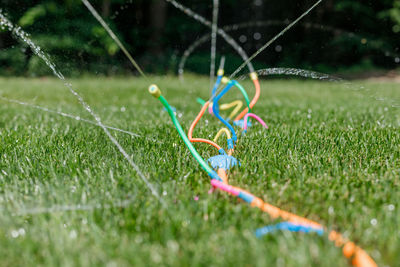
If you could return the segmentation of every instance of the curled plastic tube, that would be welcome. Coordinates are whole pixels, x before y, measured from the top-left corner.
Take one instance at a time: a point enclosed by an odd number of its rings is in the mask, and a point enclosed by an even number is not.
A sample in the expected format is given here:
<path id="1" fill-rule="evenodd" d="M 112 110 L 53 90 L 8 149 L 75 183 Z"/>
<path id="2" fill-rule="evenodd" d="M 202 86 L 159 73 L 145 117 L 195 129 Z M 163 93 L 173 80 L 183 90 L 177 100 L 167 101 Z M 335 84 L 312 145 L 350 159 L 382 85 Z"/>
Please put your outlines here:
<path id="1" fill-rule="evenodd" d="M 221 82 L 226 84 L 227 83 L 229 82 L 229 79 L 222 76 L 224 75 L 223 64 L 221 64 L 219 69 L 217 73 L 217 79 L 215 84 L 212 90 L 212 97 L 214 97 Z M 246 91 L 237 81 L 233 80 L 233 84 L 240 90 L 243 95 L 245 99 L 249 110 L 251 109 L 250 105 L 250 101 L 248 95 Z M 211 115 L 212 111 L 211 108 L 210 106 L 209 112 Z"/>
<path id="2" fill-rule="evenodd" d="M 220 107 L 221 110 L 225 110 L 229 109 L 233 107 L 235 107 L 233 111 L 231 113 L 228 118 L 229 120 L 233 119 L 234 116 L 239 112 L 243 105 L 243 102 L 239 100 L 237 100 L 230 103 L 224 104 L 223 103 Z"/>
<path id="3" fill-rule="evenodd" d="M 217 73 L 217 79 L 212 90 L 212 95 L 214 95 L 218 88 L 221 83 L 222 77 L 223 79 L 224 72 L 223 68 L 219 68 L 218 72 Z M 213 113 L 212 110 L 212 102 L 211 105 L 209 107 L 208 111 L 211 115 Z M 221 66 L 222 61 L 222 59 L 220 64 Z"/>
<path id="4" fill-rule="evenodd" d="M 234 143 L 237 141 L 237 136 L 235 131 L 231 124 L 220 116 L 219 111 L 219 107 L 218 102 L 222 96 L 224 96 L 234 85 L 238 87 L 242 92 L 245 96 L 247 102 L 248 100 L 247 94 L 244 89 L 238 82 L 233 80 L 229 80 L 229 79 L 225 77 L 222 79 L 222 83 L 226 83 L 227 84 L 225 88 L 215 97 L 213 104 L 213 111 L 215 116 L 231 131 L 232 135 L 232 139 Z M 250 110 L 250 106 L 248 106 L 246 110 Z"/>
<path id="5" fill-rule="evenodd" d="M 225 57 L 223 56 L 220 61 L 220 65 L 218 70 L 217 73 L 217 79 L 212 90 L 212 95 L 214 95 L 218 88 L 221 82 L 222 78 L 224 74 Z"/>
<path id="6" fill-rule="evenodd" d="M 210 140 L 206 139 L 198 138 L 194 138 L 192 137 L 193 131 L 195 127 L 205 112 L 209 104 L 208 100 L 203 106 L 197 117 L 195 119 L 190 127 L 189 131 L 188 132 L 188 137 L 191 143 L 192 142 L 197 142 L 206 143 L 211 145 L 215 147 L 220 153 L 221 154 L 225 154 L 225 152 L 223 148 L 214 142 Z"/>
<path id="7" fill-rule="evenodd" d="M 233 111 L 231 113 L 228 118 L 230 120 L 239 112 L 243 105 L 243 102 L 239 100 L 237 100 L 230 103 L 223 104 L 220 106 L 220 110 L 225 110 L 235 107 Z M 212 109 L 213 104 L 212 102 L 209 106 L 208 111 L 211 114 L 213 114 L 213 110 Z M 201 102 L 198 100 L 199 103 L 203 105 L 204 105 L 205 101 Z"/>
<path id="8" fill-rule="evenodd" d="M 251 112 L 250 101 L 248 95 L 246 91 L 237 81 L 233 80 L 229 80 L 229 78 L 225 77 L 223 77 L 221 81 L 223 84 L 227 84 L 231 83 L 240 90 L 240 91 L 244 97 L 247 105 L 248 110 L 250 110 Z M 213 92 L 213 96 L 215 96 L 215 92 Z M 211 110 L 210 113 L 212 113 Z"/>
<path id="9" fill-rule="evenodd" d="M 254 84 L 256 92 L 255 91 L 255 95 L 249 105 L 250 107 L 249 109 L 247 106 L 239 115 L 238 114 L 234 120 L 236 121 L 241 119 L 246 113 L 250 112 L 250 108 L 251 108 L 253 108 L 260 96 L 260 90 L 261 92 L 260 85 L 258 79 L 258 75 L 254 72 L 253 72 L 249 74 Z"/>
<path id="10" fill-rule="evenodd" d="M 217 141 L 222 134 L 225 133 L 227 137 L 227 139 L 231 139 L 231 135 L 228 129 L 227 128 L 223 128 L 219 130 L 215 137 L 213 141 L 216 142 L 217 142 Z"/>
<path id="11" fill-rule="evenodd" d="M 235 87 L 236 87 L 240 90 L 244 97 L 248 108 L 250 113 L 251 109 L 250 104 L 250 101 L 248 95 L 246 91 L 236 80 L 232 80 L 232 83 L 233 81 Z"/>
<path id="12" fill-rule="evenodd" d="M 232 139 L 233 139 L 235 143 L 237 140 L 237 136 L 235 131 L 233 127 L 224 119 L 220 116 L 219 111 L 219 107 L 218 102 L 221 97 L 225 94 L 232 88 L 234 84 L 230 81 L 220 94 L 215 97 L 213 105 L 213 111 L 215 116 L 230 130 L 232 135 Z"/>
<path id="13" fill-rule="evenodd" d="M 211 178 L 211 179 L 215 179 L 221 181 L 223 181 L 218 175 L 207 163 L 199 154 L 194 147 L 186 135 L 169 104 L 165 98 L 161 95 L 161 92 L 159 88 L 155 85 L 151 85 L 149 88 L 149 93 L 151 94 L 161 102 L 167 110 L 168 113 L 178 133 L 193 156 L 198 162 L 202 168 L 206 171 Z"/>
<path id="14" fill-rule="evenodd" d="M 252 117 L 256 119 L 264 128 L 268 129 L 268 127 L 264 121 L 258 116 L 252 113 L 247 113 L 244 117 L 244 131 L 247 131 L 247 125 L 248 117 Z"/>
<path id="15" fill-rule="evenodd" d="M 220 69 L 219 68 L 218 73 L 217 79 L 212 90 L 212 95 L 214 95 L 218 88 L 221 82 L 224 72 L 224 71 Z"/>

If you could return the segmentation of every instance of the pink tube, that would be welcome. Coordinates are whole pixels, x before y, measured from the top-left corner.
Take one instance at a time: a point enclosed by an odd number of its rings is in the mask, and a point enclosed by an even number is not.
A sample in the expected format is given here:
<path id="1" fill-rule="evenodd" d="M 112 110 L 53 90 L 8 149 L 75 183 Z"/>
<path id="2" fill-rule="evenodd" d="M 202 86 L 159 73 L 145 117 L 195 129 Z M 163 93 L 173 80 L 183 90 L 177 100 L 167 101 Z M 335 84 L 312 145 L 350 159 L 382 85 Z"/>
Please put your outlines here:
<path id="1" fill-rule="evenodd" d="M 247 113 L 244 117 L 244 129 L 246 132 L 247 128 L 247 121 L 248 117 L 252 117 L 256 119 L 264 128 L 268 129 L 268 127 L 264 121 L 259 117 L 256 115 L 252 113 Z"/>
<path id="2" fill-rule="evenodd" d="M 215 187 L 219 188 L 220 190 L 225 191 L 233 195 L 238 196 L 240 192 L 233 187 L 217 180 L 216 179 L 212 179 L 214 180 L 211 180 L 211 184 Z"/>
<path id="3" fill-rule="evenodd" d="M 210 105 L 208 108 L 208 110 L 209 114 L 213 114 L 212 106 Z"/>

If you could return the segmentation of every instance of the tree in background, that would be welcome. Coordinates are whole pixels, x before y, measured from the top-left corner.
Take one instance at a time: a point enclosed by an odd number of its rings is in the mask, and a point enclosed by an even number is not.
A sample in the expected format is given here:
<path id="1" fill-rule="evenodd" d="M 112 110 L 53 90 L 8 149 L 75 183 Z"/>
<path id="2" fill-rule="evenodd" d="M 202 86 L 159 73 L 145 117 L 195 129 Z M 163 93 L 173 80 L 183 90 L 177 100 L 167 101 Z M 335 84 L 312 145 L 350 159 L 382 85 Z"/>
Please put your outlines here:
<path id="1" fill-rule="evenodd" d="M 278 66 L 308 68 L 323 71 L 332 72 L 353 69 L 395 68 L 399 60 L 397 56 L 400 26 L 400 0 L 363 1 L 345 0 L 325 0 L 322 4 L 299 24 L 257 58 L 255 64 L 259 67 Z M 79 0 L 2 0 L 2 9 L 13 22 L 17 22 L 21 27 L 32 35 L 33 40 L 52 56 L 65 73 L 73 75 L 90 72 L 108 74 L 132 72 L 132 68 L 120 52 L 118 47 Z M 91 2 L 140 63 L 148 71 L 156 72 L 175 71 L 176 60 L 191 43 L 203 34 L 210 34 L 210 30 L 182 13 L 164 0 L 91 0 Z M 289 0 L 270 1 L 254 0 L 221 0 L 221 6 L 219 22 L 220 26 L 252 21 L 282 20 L 282 24 L 268 27 L 254 27 L 230 33 L 245 49 L 249 54 L 253 53 L 264 43 L 283 28 L 286 22 L 294 19 L 313 4 L 312 0 L 295 1 Z M 19 75 L 48 75 L 47 68 L 34 56 L 27 46 L 14 40 L 10 34 L 4 31 L 0 35 L 0 65 L 6 67 L 0 68 L 0 74 Z M 209 70 L 209 41 L 197 50 L 187 63 L 189 70 L 207 74 Z M 211 16 L 212 1 L 196 0 L 181 0 L 179 1 L 207 18 Z M 218 55 L 227 55 L 228 68 L 238 66 L 241 60 L 232 49 L 221 40 L 218 44 Z M 308 27 L 312 23 L 320 27 Z"/>

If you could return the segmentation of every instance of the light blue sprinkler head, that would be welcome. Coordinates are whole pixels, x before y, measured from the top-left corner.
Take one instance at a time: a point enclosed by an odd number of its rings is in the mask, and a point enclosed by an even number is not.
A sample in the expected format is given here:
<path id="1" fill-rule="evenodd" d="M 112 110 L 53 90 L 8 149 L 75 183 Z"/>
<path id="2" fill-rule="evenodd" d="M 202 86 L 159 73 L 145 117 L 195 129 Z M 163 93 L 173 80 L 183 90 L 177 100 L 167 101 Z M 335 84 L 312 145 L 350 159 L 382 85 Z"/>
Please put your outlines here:
<path id="1" fill-rule="evenodd" d="M 240 167 L 240 162 L 235 158 L 233 156 L 225 155 L 216 155 L 218 156 L 214 156 L 207 160 L 209 161 L 213 169 L 214 168 L 216 170 L 220 169 L 229 170 L 229 169 L 235 167 L 233 166 L 239 165 Z"/>
<path id="2" fill-rule="evenodd" d="M 232 123 L 236 126 L 237 126 L 241 127 L 243 130 L 244 126 L 244 121 L 242 118 L 241 120 L 237 120 Z M 247 127 L 251 127 L 252 125 L 251 121 L 249 120 L 248 119 L 247 126 Z"/>

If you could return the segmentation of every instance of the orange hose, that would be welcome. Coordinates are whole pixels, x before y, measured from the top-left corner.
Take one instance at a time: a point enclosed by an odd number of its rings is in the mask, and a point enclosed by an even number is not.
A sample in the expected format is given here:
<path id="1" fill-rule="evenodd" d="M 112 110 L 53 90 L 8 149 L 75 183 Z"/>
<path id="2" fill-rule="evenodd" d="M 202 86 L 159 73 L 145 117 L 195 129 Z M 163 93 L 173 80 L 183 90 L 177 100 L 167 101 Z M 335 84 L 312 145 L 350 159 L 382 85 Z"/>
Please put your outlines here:
<path id="1" fill-rule="evenodd" d="M 188 132 L 188 137 L 191 142 L 198 142 L 205 143 L 209 144 L 213 146 L 219 151 L 223 148 L 211 140 L 210 140 L 199 138 L 192 138 L 192 134 L 195 127 L 201 118 L 204 114 L 208 107 L 210 103 L 208 100 L 203 106 L 200 112 L 195 119 L 190 127 L 189 131 Z"/>
<path id="2" fill-rule="evenodd" d="M 328 238 L 338 247 L 343 247 L 342 252 L 345 257 L 351 260 L 352 265 L 358 267 L 376 267 L 377 265 L 371 257 L 362 249 L 346 238 L 345 238 L 339 233 L 335 231 L 331 231 Z M 320 224 L 314 221 L 308 219 L 289 212 L 283 210 L 270 204 L 264 202 L 262 199 L 255 197 L 252 202 L 250 206 L 257 207 L 267 213 L 274 219 L 281 218 L 292 223 L 297 224 L 314 227 L 315 228 L 325 228 Z M 228 184 L 228 178 L 225 169 L 219 169 L 218 172 L 219 177 L 223 179 L 224 183 Z M 235 189 L 246 193 L 252 195 L 252 194 L 238 187 L 234 187 Z"/>
<path id="3" fill-rule="evenodd" d="M 252 79 L 255 86 L 255 88 L 256 92 L 254 97 L 250 103 L 250 108 L 253 108 L 254 106 L 257 102 L 260 96 L 260 91 L 261 91 L 259 82 L 256 74 L 255 73 L 251 73 L 250 75 Z M 238 114 L 234 120 L 235 121 L 240 120 L 245 114 L 249 112 L 249 110 L 247 106 L 239 115 Z"/>
<path id="4" fill-rule="evenodd" d="M 331 231 L 329 234 L 329 240 L 336 243 L 334 244 L 338 247 L 342 247 L 342 252 L 345 257 L 352 260 L 352 265 L 358 267 L 374 267 L 378 265 L 374 261 L 364 250 L 357 246 L 352 242 L 345 238 L 339 233 L 335 231 Z M 295 224 L 299 224 L 313 227 L 318 228 L 323 228 L 323 226 L 316 222 L 283 210 L 269 204 L 258 198 L 253 200 L 252 205 L 257 207 L 267 213 L 273 218 L 277 218 L 279 217 Z"/>
<path id="5" fill-rule="evenodd" d="M 223 180 L 223 183 L 228 184 L 228 180 L 226 172 L 224 169 L 220 168 L 221 169 L 218 169 L 217 173 L 219 177 Z"/>

